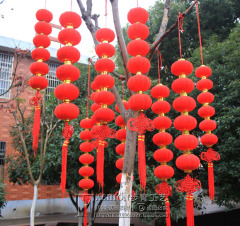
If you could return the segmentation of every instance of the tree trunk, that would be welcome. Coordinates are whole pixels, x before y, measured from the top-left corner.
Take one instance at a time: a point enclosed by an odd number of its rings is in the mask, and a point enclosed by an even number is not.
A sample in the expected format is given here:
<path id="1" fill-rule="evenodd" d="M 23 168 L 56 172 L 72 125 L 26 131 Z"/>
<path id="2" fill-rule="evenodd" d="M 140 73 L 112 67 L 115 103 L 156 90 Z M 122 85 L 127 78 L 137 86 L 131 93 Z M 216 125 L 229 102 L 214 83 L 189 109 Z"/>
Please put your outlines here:
<path id="1" fill-rule="evenodd" d="M 79 212 L 78 221 L 78 226 L 82 226 L 83 224 L 83 212 L 81 212 L 83 211 Z"/>
<path id="2" fill-rule="evenodd" d="M 34 226 L 35 215 L 35 211 L 36 205 L 38 194 L 38 186 L 36 185 L 34 185 L 34 193 L 33 200 L 31 208 L 30 217 L 30 226 Z"/>

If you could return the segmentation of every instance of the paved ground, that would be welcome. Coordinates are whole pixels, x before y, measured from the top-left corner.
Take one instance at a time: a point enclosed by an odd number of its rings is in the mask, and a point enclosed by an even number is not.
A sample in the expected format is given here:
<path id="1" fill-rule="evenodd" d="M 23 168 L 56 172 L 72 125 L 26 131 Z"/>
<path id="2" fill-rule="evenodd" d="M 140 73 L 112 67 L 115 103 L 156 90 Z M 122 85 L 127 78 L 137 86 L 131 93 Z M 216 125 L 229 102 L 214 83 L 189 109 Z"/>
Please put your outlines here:
<path id="1" fill-rule="evenodd" d="M 53 214 L 55 215 L 36 216 L 35 219 L 35 225 L 42 226 L 55 226 L 60 223 L 69 223 L 69 225 L 73 226 L 77 224 L 78 223 L 78 219 L 77 214 Z M 29 224 L 30 219 L 28 218 L 18 218 L 16 219 L 0 219 L 0 225 L 3 226 L 17 226 L 15 225 L 22 226 L 28 226 Z M 118 225 L 118 218 L 97 218 L 95 221 L 96 225 L 104 225 L 104 223 L 107 225 Z M 141 223 L 138 218 L 133 218 L 131 222 L 133 224 L 139 226 L 147 226 L 147 224 Z"/>

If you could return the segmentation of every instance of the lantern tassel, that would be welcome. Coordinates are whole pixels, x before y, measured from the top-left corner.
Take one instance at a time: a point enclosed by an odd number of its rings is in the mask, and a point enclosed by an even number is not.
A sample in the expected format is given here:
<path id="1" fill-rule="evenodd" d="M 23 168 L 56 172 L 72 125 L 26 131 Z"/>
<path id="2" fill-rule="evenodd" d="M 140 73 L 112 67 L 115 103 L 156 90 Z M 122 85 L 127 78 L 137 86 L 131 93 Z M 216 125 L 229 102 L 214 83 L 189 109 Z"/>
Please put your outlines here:
<path id="1" fill-rule="evenodd" d="M 84 209 L 84 226 L 87 226 L 87 205 L 85 202 Z"/>
<path id="2" fill-rule="evenodd" d="M 36 154 L 38 147 L 39 138 L 40 124 L 41 110 L 39 105 L 36 105 L 35 108 L 34 120 L 33 129 L 33 139 L 32 148 L 34 152 L 34 156 L 35 158 Z"/>
<path id="3" fill-rule="evenodd" d="M 165 201 L 166 215 L 166 226 L 171 226 L 170 211 L 170 203 L 168 198 L 166 198 Z"/>
<path id="4" fill-rule="evenodd" d="M 145 136 L 143 135 L 138 135 L 138 167 L 140 182 L 140 189 L 141 187 L 144 191 L 144 195 L 145 194 L 146 180 L 146 165 L 145 148 Z"/>
<path id="5" fill-rule="evenodd" d="M 101 186 L 102 189 L 102 192 L 103 194 L 104 178 L 104 145 L 105 145 L 104 141 L 99 141 L 99 143 L 97 151 L 97 181 L 99 184 L 99 190 Z"/>
<path id="6" fill-rule="evenodd" d="M 62 166 L 61 181 L 61 185 L 63 196 L 63 200 L 64 198 L 66 184 L 66 180 L 67 164 L 67 154 L 69 141 L 67 140 L 65 140 L 62 147 Z"/>
<path id="7" fill-rule="evenodd" d="M 186 199 L 186 204 L 187 220 L 187 226 L 194 226 L 194 217 L 193 202 L 193 195 L 191 194 L 187 194 Z"/>
<path id="8" fill-rule="evenodd" d="M 65 139 L 62 148 L 62 164 L 61 181 L 61 185 L 60 185 L 62 190 L 63 196 L 63 200 L 64 198 L 66 183 L 67 165 L 67 154 L 68 150 L 69 140 L 73 134 L 73 127 L 68 124 L 68 122 L 66 122 L 63 131 L 63 138 Z"/>
<path id="9" fill-rule="evenodd" d="M 214 200 L 214 194 L 215 190 L 214 183 L 214 176 L 213 163 L 208 163 L 208 178 L 209 192 L 209 196 L 211 200 Z"/>

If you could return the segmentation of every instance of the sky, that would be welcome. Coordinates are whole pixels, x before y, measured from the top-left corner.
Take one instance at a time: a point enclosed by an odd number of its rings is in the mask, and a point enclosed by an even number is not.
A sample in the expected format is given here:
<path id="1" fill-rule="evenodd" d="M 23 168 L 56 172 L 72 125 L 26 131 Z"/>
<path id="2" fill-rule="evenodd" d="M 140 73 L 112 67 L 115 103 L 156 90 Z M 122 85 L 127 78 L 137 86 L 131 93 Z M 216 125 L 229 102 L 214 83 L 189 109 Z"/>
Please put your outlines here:
<path id="1" fill-rule="evenodd" d="M 45 0 L 0 0 L 0 36 L 3 36 L 32 43 L 32 39 L 34 38 L 35 34 L 34 25 L 38 22 L 36 19 L 35 14 L 38 9 L 45 8 Z M 53 13 L 53 18 L 52 23 L 59 24 L 59 17 L 63 12 L 71 10 L 71 1 L 72 1 L 72 10 L 77 13 L 81 15 L 79 7 L 76 0 L 51 0 L 46 0 L 46 8 Z M 82 38 L 81 43 L 77 47 L 81 54 L 91 57 L 95 55 L 94 46 L 91 35 L 86 26 L 84 21 L 81 26 L 77 29 L 80 33 Z M 130 9 L 137 6 L 137 0 L 119 0 L 119 10 L 121 25 L 123 26 L 127 24 L 127 14 Z M 100 14 L 99 21 L 99 26 L 104 28 L 105 24 L 105 0 L 92 0 L 93 4 L 93 13 Z M 107 5 L 108 14 L 107 17 L 107 27 L 114 30 L 112 15 L 111 3 L 108 0 Z M 156 0 L 138 0 L 138 6 L 139 6 L 148 10 L 149 7 L 153 6 Z M 58 31 L 60 31 L 54 28 L 51 36 L 57 37 Z M 59 44 L 55 43 L 51 43 L 51 47 L 55 48 L 59 48 Z M 86 0 L 82 0 L 83 4 L 85 4 Z M 113 44 L 117 43 L 116 42 L 116 37 L 115 40 Z"/>

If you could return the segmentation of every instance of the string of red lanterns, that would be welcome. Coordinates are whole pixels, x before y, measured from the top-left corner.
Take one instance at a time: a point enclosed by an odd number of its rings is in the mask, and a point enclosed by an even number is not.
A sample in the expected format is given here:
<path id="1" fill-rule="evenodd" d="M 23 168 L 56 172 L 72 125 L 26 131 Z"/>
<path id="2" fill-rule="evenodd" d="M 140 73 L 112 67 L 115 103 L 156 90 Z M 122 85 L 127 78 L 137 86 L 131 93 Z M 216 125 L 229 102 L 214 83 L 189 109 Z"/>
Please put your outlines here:
<path id="1" fill-rule="evenodd" d="M 39 22 L 35 24 L 35 30 L 37 34 L 34 38 L 33 42 L 36 47 L 31 53 L 32 59 L 37 62 L 32 63 L 30 67 L 31 72 L 34 76 L 29 80 L 29 84 L 33 89 L 37 90 L 35 96 L 30 99 L 29 104 L 35 106 L 35 110 L 33 128 L 33 133 L 32 131 L 33 137 L 32 148 L 34 152 L 34 158 L 37 152 L 39 139 L 40 122 L 41 114 L 40 101 L 41 103 L 42 98 L 40 94 L 40 90 L 47 88 L 48 84 L 48 80 L 44 77 L 49 71 L 49 66 L 43 61 L 48 61 L 50 58 L 50 52 L 45 48 L 49 47 L 51 42 L 48 36 L 52 31 L 51 25 L 49 24 L 53 17 L 52 13 L 46 9 L 41 9 L 36 12 L 36 17 Z"/>
<path id="2" fill-rule="evenodd" d="M 130 108 L 134 111 L 141 112 L 137 118 L 131 118 L 128 122 L 128 127 L 129 129 L 138 133 L 138 167 L 140 182 L 140 189 L 143 189 L 145 193 L 146 181 L 146 168 L 145 145 L 145 134 L 146 130 L 151 131 L 155 128 L 154 127 L 152 121 L 146 117 L 146 116 L 143 112 L 150 108 L 152 104 L 152 100 L 150 96 L 142 93 L 146 91 L 151 87 L 151 81 L 145 74 L 149 71 L 150 67 L 150 63 L 148 59 L 144 57 L 149 51 L 149 45 L 145 40 L 149 34 L 149 28 L 145 24 L 148 19 L 148 12 L 144 9 L 140 7 L 131 9 L 128 13 L 128 20 L 131 24 L 128 29 L 127 32 L 129 38 L 132 39 L 127 46 L 127 50 L 129 54 L 133 57 L 128 60 L 127 66 L 128 70 L 135 75 L 129 79 L 127 84 L 129 89 L 137 93 L 130 97 L 128 102 Z"/>
<path id="3" fill-rule="evenodd" d="M 74 46 L 78 44 L 81 40 L 81 37 L 79 33 L 76 29 L 81 25 L 82 21 L 80 16 L 76 12 L 68 11 L 61 14 L 59 20 L 61 26 L 65 28 L 59 32 L 58 39 L 64 46 L 60 48 L 57 52 L 57 58 L 65 64 L 58 67 L 56 71 L 56 75 L 63 83 L 57 86 L 54 92 L 55 96 L 63 102 L 55 108 L 55 113 L 56 117 L 66 122 L 63 130 L 63 134 L 64 142 L 62 148 L 62 162 L 61 185 L 62 191 L 64 196 L 66 184 L 67 162 L 67 155 L 69 140 L 73 133 L 73 127 L 67 123 L 70 121 L 78 117 L 79 113 L 79 108 L 74 104 L 70 102 L 76 99 L 79 95 L 79 90 L 76 85 L 70 84 L 79 78 L 80 72 L 78 68 L 72 64 L 76 63 L 80 58 L 80 52 Z"/>
<path id="4" fill-rule="evenodd" d="M 202 93 L 198 95 L 197 99 L 199 103 L 203 105 L 198 111 L 200 117 L 205 119 L 199 124 L 199 128 L 206 133 L 206 134 L 201 137 L 201 143 L 208 148 L 207 152 L 202 152 L 200 158 L 208 163 L 208 176 L 209 196 L 211 200 L 214 200 L 214 194 L 215 190 L 214 185 L 214 181 L 213 162 L 211 161 L 216 161 L 220 160 L 220 154 L 214 151 L 211 147 L 217 143 L 218 139 L 216 135 L 210 133 L 216 129 L 217 125 L 215 121 L 210 119 L 215 113 L 215 109 L 211 106 L 208 105 L 214 101 L 214 95 L 207 91 L 213 88 L 213 82 L 208 78 L 211 76 L 212 72 L 211 68 L 207 67 L 208 66 L 203 65 L 203 58 L 202 47 L 200 27 L 200 21 L 199 16 L 198 3 L 196 3 L 197 20 L 198 24 L 199 37 L 202 65 L 196 69 L 195 73 L 197 77 L 202 80 L 198 81 L 196 86 L 198 90 L 202 91 Z"/>
<path id="5" fill-rule="evenodd" d="M 158 99 L 152 106 L 152 111 L 159 115 L 153 121 L 154 127 L 160 131 L 153 136 L 153 143 L 160 147 L 160 149 L 156 150 L 153 156 L 156 161 L 160 162 L 160 166 L 156 167 L 154 171 L 154 175 L 162 181 L 161 184 L 158 184 L 155 189 L 158 194 L 163 195 L 165 199 L 166 217 L 166 225 L 169 226 L 171 225 L 170 212 L 170 205 L 168 197 L 172 195 L 172 187 L 166 181 L 174 175 L 174 171 L 172 167 L 166 164 L 173 159 L 173 152 L 165 147 L 172 143 L 172 136 L 164 130 L 171 128 L 172 123 L 171 119 L 164 115 L 170 111 L 170 104 L 163 99 L 170 95 L 170 91 L 168 87 L 160 83 L 160 70 L 158 65 L 159 80 L 159 84 L 155 86 L 151 89 L 151 93 L 152 97 Z M 159 57 L 158 60 L 159 63 Z"/>
<path id="6" fill-rule="evenodd" d="M 115 48 L 109 43 L 114 40 L 115 36 L 114 32 L 108 28 L 102 28 L 97 31 L 95 37 L 100 43 L 95 47 L 96 54 L 101 58 L 96 61 L 95 66 L 96 71 L 100 74 L 94 79 L 93 84 L 94 82 L 93 88 L 97 91 L 93 97 L 97 107 L 94 112 L 93 118 L 98 124 L 92 128 L 91 135 L 92 133 L 93 138 L 96 138 L 97 148 L 97 167 L 96 171 L 97 175 L 97 181 L 103 192 L 104 182 L 104 149 L 107 145 L 106 138 L 114 138 L 115 130 L 113 130 L 108 127 L 108 123 L 114 120 L 115 114 L 113 110 L 107 107 L 114 103 L 116 97 L 107 89 L 111 89 L 114 86 L 115 82 L 114 78 L 110 74 L 115 68 L 114 62 L 110 59 L 115 53 Z M 100 108 L 98 107 L 100 104 Z"/>

